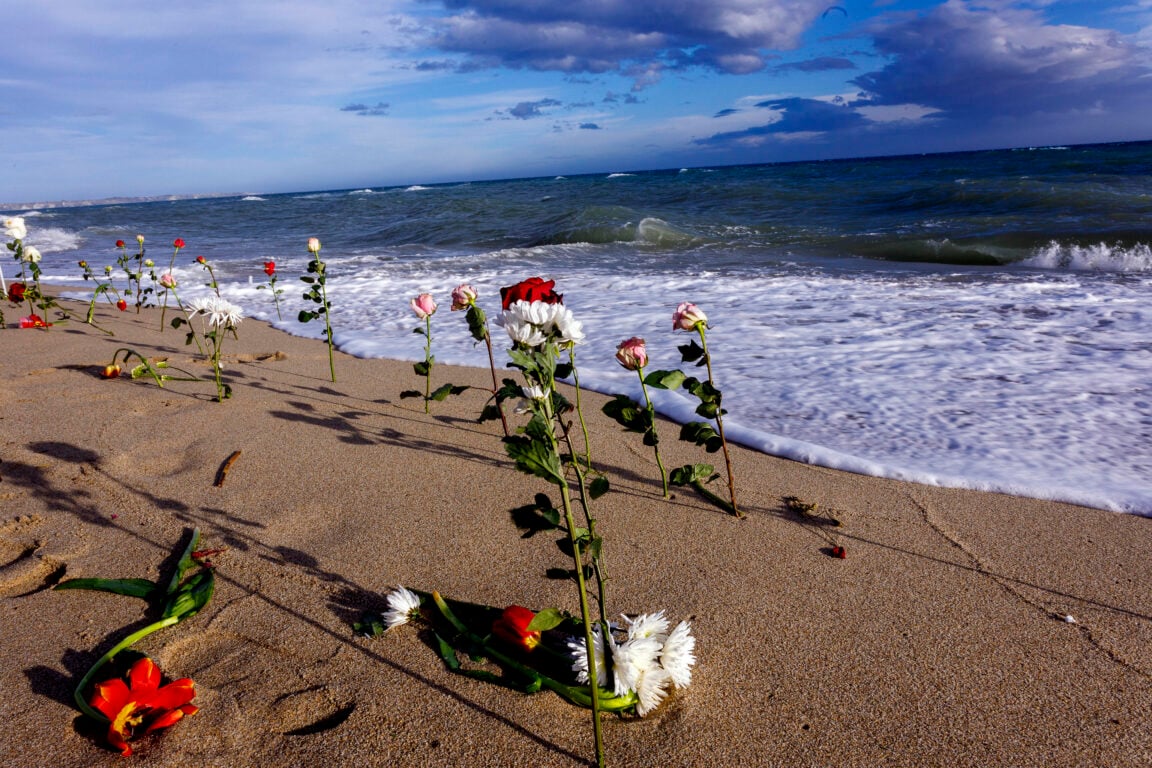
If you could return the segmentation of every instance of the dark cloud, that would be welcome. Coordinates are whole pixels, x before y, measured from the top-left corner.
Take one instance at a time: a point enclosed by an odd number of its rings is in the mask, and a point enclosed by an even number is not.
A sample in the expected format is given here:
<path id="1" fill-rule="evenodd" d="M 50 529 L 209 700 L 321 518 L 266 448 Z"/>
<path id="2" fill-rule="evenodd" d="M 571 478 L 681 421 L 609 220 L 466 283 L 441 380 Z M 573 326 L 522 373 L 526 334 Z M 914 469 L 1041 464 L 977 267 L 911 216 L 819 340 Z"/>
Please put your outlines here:
<path id="1" fill-rule="evenodd" d="M 816 72 L 838 70 L 849 70 L 858 68 L 853 62 L 845 58 L 831 57 L 820 57 L 814 59 L 775 66 L 773 71 L 780 72 L 796 71 L 803 72 Z"/>
<path id="2" fill-rule="evenodd" d="M 715 118 L 719 118 L 739 113 L 742 110 L 731 108 L 727 108 L 719 111 L 712 116 Z"/>
<path id="3" fill-rule="evenodd" d="M 358 103 L 341 107 L 341 111 L 354 113 L 363 116 L 383 116 L 387 115 L 391 104 L 383 102 L 379 102 L 373 106 Z"/>
<path id="4" fill-rule="evenodd" d="M 1152 70 L 1148 68 L 1149 53 L 1110 30 L 1046 23 L 1040 11 L 1002 7 L 990 11 L 986 4 L 952 0 L 927 14 L 869 28 L 879 52 L 891 59 L 885 67 L 852 80 L 864 93 L 858 104 L 886 105 L 917 104 L 936 108 L 945 116 L 962 119 L 1065 112 L 1086 109 L 1128 109 L 1128 105 L 1152 99 Z"/>
<path id="5" fill-rule="evenodd" d="M 719 133 L 705 139 L 699 139 L 695 143 L 705 145 L 755 144 L 758 138 L 781 134 L 842 132 L 865 127 L 871 122 L 851 107 L 812 99 L 795 97 L 783 99 L 766 101 L 754 105 L 759 108 L 770 109 L 780 113 L 779 119 L 767 124 L 733 132 Z"/>
<path id="6" fill-rule="evenodd" d="M 590 0 L 583 2 L 557 2 L 553 0 L 443 0 L 446 7 L 455 14 L 439 21 L 431 44 L 442 50 L 465 55 L 473 67 L 507 67 L 575 73 L 619 72 L 636 78 L 638 88 L 652 84 L 666 68 L 704 67 L 728 73 L 743 74 L 762 70 L 770 58 L 765 51 L 796 48 L 803 33 L 828 6 L 826 0 L 713 0 L 709 2 L 669 2 L 665 0 Z"/>
<path id="7" fill-rule="evenodd" d="M 601 126 L 597 124 L 593 123 L 583 123 L 579 125 L 579 129 L 586 130 L 601 130 Z"/>
<path id="8" fill-rule="evenodd" d="M 529 102 L 521 102 L 507 111 L 512 118 L 525 120 L 543 116 L 541 108 L 560 106 L 562 102 L 549 98 L 537 101 Z"/>

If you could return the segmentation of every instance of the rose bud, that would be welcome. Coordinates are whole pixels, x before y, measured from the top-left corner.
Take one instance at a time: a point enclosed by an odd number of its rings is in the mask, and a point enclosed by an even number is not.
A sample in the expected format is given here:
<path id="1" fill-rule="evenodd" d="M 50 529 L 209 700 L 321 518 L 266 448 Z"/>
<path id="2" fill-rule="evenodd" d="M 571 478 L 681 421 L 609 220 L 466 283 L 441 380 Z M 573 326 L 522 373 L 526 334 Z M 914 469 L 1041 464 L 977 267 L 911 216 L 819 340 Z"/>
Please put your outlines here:
<path id="1" fill-rule="evenodd" d="M 117 240 L 115 244 L 117 248 L 124 248 L 126 243 L 122 240 Z"/>
<path id="2" fill-rule="evenodd" d="M 176 238 L 173 244 L 176 249 L 180 249 L 185 247 L 185 241 L 181 238 Z"/>
<path id="3" fill-rule="evenodd" d="M 119 299 L 116 303 L 117 308 L 121 311 L 126 311 L 127 307 L 127 302 L 123 299 Z"/>
<path id="4" fill-rule="evenodd" d="M 695 330 L 701 324 L 707 327 L 707 318 L 704 312 L 694 304 L 689 302 L 684 302 L 679 304 L 673 315 L 673 330 L 677 329 L 687 331 Z"/>
<path id="5" fill-rule="evenodd" d="M 321 249 L 321 244 L 318 238 L 312 236 L 307 242 L 307 250 L 313 254 L 317 254 Z"/>
<path id="6" fill-rule="evenodd" d="M 266 274 L 271 277 L 275 271 L 275 261 L 264 262 L 264 270 Z"/>
<path id="7" fill-rule="evenodd" d="M 504 609 L 502 615 L 493 623 L 492 630 L 495 635 L 509 644 L 527 651 L 532 651 L 540 642 L 541 633 L 537 631 L 530 631 L 526 628 L 535 617 L 535 613 L 529 609 L 518 605 L 513 605 Z"/>
<path id="8" fill-rule="evenodd" d="M 474 304 L 477 297 L 477 293 L 474 287 L 468 284 L 462 284 L 454 289 L 451 296 L 452 300 L 451 310 L 454 311 L 467 309 Z"/>
<path id="9" fill-rule="evenodd" d="M 434 314 L 437 308 L 437 304 L 431 294 L 427 293 L 423 293 L 411 300 L 410 305 L 417 317 L 422 320 Z"/>
<path id="10" fill-rule="evenodd" d="M 161 286 L 167 289 L 171 289 L 177 287 L 177 281 L 171 273 L 165 273 L 160 276 L 159 281 Z"/>
<path id="11" fill-rule="evenodd" d="M 647 365 L 648 359 L 644 338 L 634 337 L 621 342 L 617 347 L 616 358 L 625 369 L 635 371 L 643 368 Z"/>

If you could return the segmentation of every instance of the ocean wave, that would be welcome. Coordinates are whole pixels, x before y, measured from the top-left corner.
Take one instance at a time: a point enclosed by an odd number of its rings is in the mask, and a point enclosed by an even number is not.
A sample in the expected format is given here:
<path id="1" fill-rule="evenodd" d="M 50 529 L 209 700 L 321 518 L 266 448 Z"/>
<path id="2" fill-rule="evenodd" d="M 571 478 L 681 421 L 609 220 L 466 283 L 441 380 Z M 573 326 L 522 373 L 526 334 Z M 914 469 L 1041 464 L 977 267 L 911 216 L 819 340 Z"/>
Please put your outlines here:
<path id="1" fill-rule="evenodd" d="M 263 202 L 266 201 L 266 198 L 254 195 L 250 195 L 242 198 L 242 201 L 259 201 Z"/>
<path id="2" fill-rule="evenodd" d="M 56 228 L 45 228 L 31 227 L 28 232 L 27 243 L 34 246 L 44 253 L 51 253 L 76 250 L 84 243 L 84 238 L 80 233 Z"/>
<path id="3" fill-rule="evenodd" d="M 1118 243 L 1110 245 L 1104 242 L 1088 245 L 1066 244 L 1054 240 L 1020 263 L 1026 266 L 1039 268 L 1075 271 L 1124 273 L 1152 271 L 1152 247 L 1144 243 L 1137 243 L 1127 246 Z"/>
<path id="4" fill-rule="evenodd" d="M 632 173 L 612 173 L 608 174 L 607 178 L 612 178 L 631 177 L 637 175 Z"/>
<path id="5" fill-rule="evenodd" d="M 406 188 L 405 191 L 411 192 L 418 191 L 423 191 L 431 189 L 430 187 L 419 185 L 413 185 Z"/>

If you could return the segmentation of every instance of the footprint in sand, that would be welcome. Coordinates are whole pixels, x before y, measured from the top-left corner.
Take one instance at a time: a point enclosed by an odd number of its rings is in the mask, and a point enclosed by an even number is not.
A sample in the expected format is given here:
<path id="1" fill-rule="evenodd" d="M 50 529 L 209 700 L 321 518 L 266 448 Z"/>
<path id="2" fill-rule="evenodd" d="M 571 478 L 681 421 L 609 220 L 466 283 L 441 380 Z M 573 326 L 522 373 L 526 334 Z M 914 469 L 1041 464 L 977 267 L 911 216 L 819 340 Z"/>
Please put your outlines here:
<path id="1" fill-rule="evenodd" d="M 67 568 L 66 560 L 78 554 L 75 543 L 66 539 L 43 535 L 43 518 L 38 515 L 25 515 L 0 523 L 0 597 L 19 597 L 39 591 L 58 583 L 65 575 Z"/>

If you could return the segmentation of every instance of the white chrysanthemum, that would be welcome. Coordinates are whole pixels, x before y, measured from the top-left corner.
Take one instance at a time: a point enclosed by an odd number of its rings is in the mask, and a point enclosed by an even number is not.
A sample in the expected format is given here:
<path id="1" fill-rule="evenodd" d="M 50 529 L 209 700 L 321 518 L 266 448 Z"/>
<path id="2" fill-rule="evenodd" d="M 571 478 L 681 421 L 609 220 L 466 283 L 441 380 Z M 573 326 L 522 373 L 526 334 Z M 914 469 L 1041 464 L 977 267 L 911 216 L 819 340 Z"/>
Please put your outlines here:
<path id="1" fill-rule="evenodd" d="M 568 643 L 572 658 L 571 667 L 579 682 L 588 684 L 590 679 L 588 669 L 588 655 L 586 651 L 586 641 L 583 637 Z M 604 639 L 598 626 L 593 629 L 593 652 L 597 673 L 597 685 L 602 688 L 607 688 L 607 670 L 605 660 L 605 648 Z"/>
<path id="2" fill-rule="evenodd" d="M 22 261 L 29 263 L 37 263 L 41 261 L 42 256 L 38 249 L 31 246 L 25 246 L 22 251 Z"/>
<path id="3" fill-rule="evenodd" d="M 668 635 L 669 622 L 662 610 L 652 614 L 642 614 L 631 620 L 626 616 L 622 617 L 628 624 L 628 639 L 647 638 L 655 638 L 659 643 L 663 643 Z"/>
<path id="4" fill-rule="evenodd" d="M 530 386 L 524 386 L 520 388 L 525 398 L 536 401 L 541 401 L 545 399 L 548 393 L 541 387 L 537 385 Z"/>
<path id="5" fill-rule="evenodd" d="M 204 314 L 209 312 L 212 304 L 210 297 L 204 296 L 195 298 L 188 302 L 186 306 L 190 316 L 198 314 Z"/>
<path id="6" fill-rule="evenodd" d="M 661 666 L 667 671 L 673 684 L 678 688 L 686 688 L 691 681 L 692 668 L 697 660 L 694 654 L 696 639 L 690 634 L 690 624 L 682 620 L 672 631 L 664 642 L 660 657 Z"/>
<path id="7" fill-rule="evenodd" d="M 214 329 L 226 329 L 238 327 L 243 318 L 243 308 L 217 296 L 210 295 L 192 300 L 188 305 L 189 315 L 199 314 L 207 316 L 208 325 Z"/>
<path id="8" fill-rule="evenodd" d="M 387 594 L 386 599 L 389 609 L 384 615 L 384 619 L 389 629 L 406 624 L 420 609 L 420 598 L 410 590 L 398 585 L 395 589 Z"/>
<path id="9" fill-rule="evenodd" d="M 547 340 L 547 336 L 541 328 L 528 317 L 527 309 L 530 305 L 526 302 L 514 302 L 509 309 L 505 310 L 497 320 L 497 324 L 503 327 L 512 341 L 531 347 L 541 346 Z"/>
<path id="10" fill-rule="evenodd" d="M 27 233 L 23 217 L 11 217 L 5 219 L 3 223 L 5 231 L 5 236 L 10 237 L 16 240 L 23 240 Z"/>
<path id="11" fill-rule="evenodd" d="M 667 695 L 670 679 L 669 672 L 657 664 L 642 670 L 637 678 L 635 688 L 638 699 L 635 712 L 642 717 L 657 707 Z"/>
<path id="12" fill-rule="evenodd" d="M 582 328 L 582 322 L 577 320 L 569 309 L 557 304 L 552 320 L 553 334 L 562 342 L 580 343 L 586 338 Z"/>
<path id="13" fill-rule="evenodd" d="M 612 654 L 614 681 L 614 691 L 616 695 L 626 695 L 630 690 L 639 693 L 638 687 L 645 673 L 659 666 L 657 659 L 661 648 L 661 643 L 655 637 L 629 639 L 612 649 Z"/>

